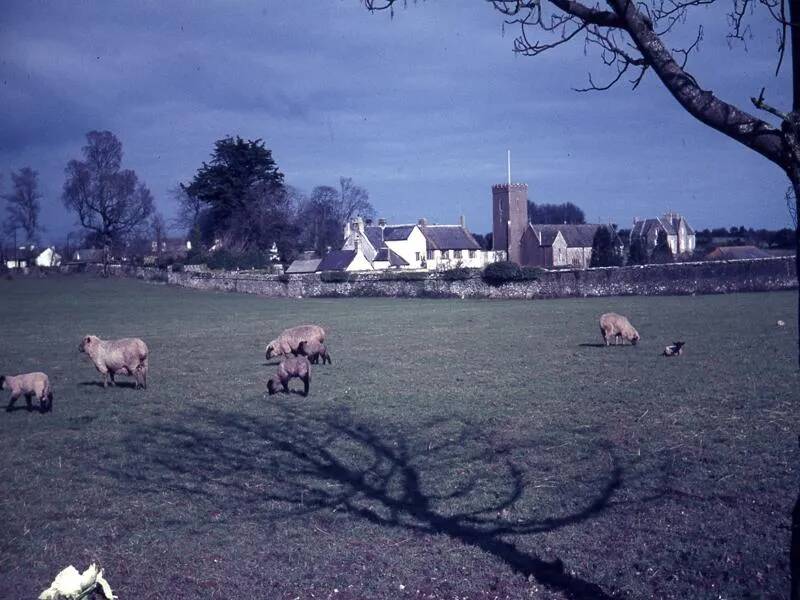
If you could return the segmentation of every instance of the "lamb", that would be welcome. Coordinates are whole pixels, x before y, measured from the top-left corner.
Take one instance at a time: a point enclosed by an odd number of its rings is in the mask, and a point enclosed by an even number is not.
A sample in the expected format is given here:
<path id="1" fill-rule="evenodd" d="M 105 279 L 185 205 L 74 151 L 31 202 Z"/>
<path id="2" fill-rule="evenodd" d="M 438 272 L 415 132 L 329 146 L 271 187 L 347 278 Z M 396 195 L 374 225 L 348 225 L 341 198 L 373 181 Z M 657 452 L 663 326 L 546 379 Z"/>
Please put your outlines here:
<path id="1" fill-rule="evenodd" d="M 131 375 L 136 378 L 136 388 L 147 388 L 148 356 L 148 347 L 140 338 L 127 338 L 116 340 L 103 340 L 93 335 L 86 335 L 78 346 L 79 352 L 87 354 L 99 372 L 103 374 L 103 388 L 107 387 L 109 376 L 111 381 L 111 386 L 115 385 L 115 374 Z"/>
<path id="2" fill-rule="evenodd" d="M 672 345 L 666 347 L 663 353 L 664 356 L 678 356 L 682 355 L 683 350 L 682 349 L 686 342 L 681 341 L 677 341 Z"/>
<path id="3" fill-rule="evenodd" d="M 306 341 L 315 341 L 323 343 L 325 339 L 325 332 L 323 328 L 317 325 L 300 325 L 285 330 L 275 339 L 270 342 L 266 348 L 266 359 L 269 360 L 275 356 L 289 356 L 298 354 L 298 347 L 301 342 Z"/>
<path id="4" fill-rule="evenodd" d="M 0 389 L 7 389 L 11 390 L 10 402 L 5 410 L 11 411 L 15 402 L 20 396 L 24 395 L 26 399 L 28 410 L 32 410 L 32 397 L 35 396 L 39 402 L 39 408 L 42 413 L 48 410 L 52 410 L 53 395 L 48 376 L 40 371 L 12 376 L 0 376 Z"/>
<path id="5" fill-rule="evenodd" d="M 332 361 L 325 344 L 314 340 L 312 341 L 304 341 L 299 344 L 298 349 L 298 355 L 306 356 L 311 364 L 318 364 L 320 359 L 322 360 L 322 364 L 331 364 Z"/>
<path id="6" fill-rule="evenodd" d="M 310 385 L 311 373 L 310 364 L 307 358 L 303 356 L 286 358 L 278 365 L 277 374 L 269 379 L 267 385 L 269 396 L 277 393 L 279 384 L 283 387 L 284 392 L 288 394 L 289 388 L 289 380 L 293 378 L 298 378 L 302 380 L 304 384 L 304 396 L 308 395 Z"/>
<path id="7" fill-rule="evenodd" d="M 626 339 L 630 341 L 632 345 L 636 345 L 640 339 L 640 336 L 635 328 L 631 324 L 627 318 L 614 312 L 603 314 L 600 318 L 600 328 L 602 336 L 606 346 L 610 345 L 610 338 L 614 337 L 616 346 L 619 342 L 622 337 L 623 346 Z"/>

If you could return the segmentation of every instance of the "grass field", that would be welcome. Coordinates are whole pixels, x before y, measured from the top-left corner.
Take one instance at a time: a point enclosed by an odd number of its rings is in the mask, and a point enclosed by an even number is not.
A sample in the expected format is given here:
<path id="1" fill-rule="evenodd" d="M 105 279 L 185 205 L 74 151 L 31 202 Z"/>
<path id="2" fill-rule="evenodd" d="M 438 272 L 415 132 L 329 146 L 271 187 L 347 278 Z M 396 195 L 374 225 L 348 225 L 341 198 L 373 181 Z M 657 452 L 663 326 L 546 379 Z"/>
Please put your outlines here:
<path id="1" fill-rule="evenodd" d="M 97 560 L 121 598 L 652 598 L 787 597 L 790 513 L 798 486 L 797 443 L 796 297 L 794 293 L 537 301 L 392 300 L 388 299 L 274 300 L 120 281 L 75 278 L 0 281 L 0 306 L 3 316 L 0 373 L 46 370 L 55 388 L 54 412 L 42 414 L 19 407 L 0 415 L 0 598 L 32 599 L 69 563 L 81 568 Z M 276 366 L 265 364 L 263 347 L 283 326 L 316 321 L 327 328 L 333 365 L 314 368 L 310 395 L 265 395 L 265 382 Z M 109 338 L 137 335 L 151 347 L 149 390 L 98 387 L 100 376 L 76 347 L 87 332 Z M 608 309 L 627 314 L 644 338 L 637 347 L 601 347 L 597 318 Z M 686 355 L 668 360 L 658 353 L 676 338 L 686 340 Z"/>

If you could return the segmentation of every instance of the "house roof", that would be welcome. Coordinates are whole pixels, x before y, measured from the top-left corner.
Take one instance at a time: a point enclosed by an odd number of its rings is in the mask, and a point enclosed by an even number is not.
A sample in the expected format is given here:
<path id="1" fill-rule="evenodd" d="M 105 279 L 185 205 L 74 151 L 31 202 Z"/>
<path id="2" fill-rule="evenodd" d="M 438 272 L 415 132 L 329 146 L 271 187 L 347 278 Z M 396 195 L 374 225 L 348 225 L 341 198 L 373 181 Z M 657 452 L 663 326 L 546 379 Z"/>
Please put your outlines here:
<path id="1" fill-rule="evenodd" d="M 480 250 L 481 247 L 469 231 L 464 227 L 460 225 L 426 225 L 421 228 L 428 242 L 429 249 L 448 250 L 452 249 L 457 250 Z"/>
<path id="2" fill-rule="evenodd" d="M 768 258 L 772 255 L 761 249 L 751 245 L 743 246 L 728 246 L 719 247 L 706 255 L 706 258 L 713 259 L 735 260 L 738 259 L 749 259 Z"/>
<path id="3" fill-rule="evenodd" d="M 541 246 L 551 246 L 560 232 L 568 247 L 579 247 L 584 248 L 592 246 L 595 234 L 601 225 L 597 224 L 582 224 L 578 225 L 570 224 L 530 224 L 530 226 L 536 234 L 541 236 Z"/>
<path id="4" fill-rule="evenodd" d="M 694 231 L 682 215 L 675 213 L 668 213 L 657 218 L 650 218 L 635 222 L 631 231 L 631 236 L 649 236 L 650 232 L 654 227 L 656 231 L 663 230 L 669 235 L 676 235 L 682 220 L 684 224 L 688 235 L 694 235 Z"/>
<path id="5" fill-rule="evenodd" d="M 349 266 L 356 256 L 356 250 L 333 250 L 323 257 L 317 267 L 317 271 L 331 271 L 344 270 Z"/>
<path id="6" fill-rule="evenodd" d="M 378 251 L 373 261 L 384 262 L 389 262 L 390 266 L 394 266 L 398 267 L 403 266 L 408 266 L 409 264 L 407 261 L 395 252 L 388 248 L 383 248 Z"/>
<path id="7" fill-rule="evenodd" d="M 312 273 L 316 271 L 323 259 L 315 258 L 310 259 L 298 259 L 292 262 L 287 269 L 285 273 Z"/>

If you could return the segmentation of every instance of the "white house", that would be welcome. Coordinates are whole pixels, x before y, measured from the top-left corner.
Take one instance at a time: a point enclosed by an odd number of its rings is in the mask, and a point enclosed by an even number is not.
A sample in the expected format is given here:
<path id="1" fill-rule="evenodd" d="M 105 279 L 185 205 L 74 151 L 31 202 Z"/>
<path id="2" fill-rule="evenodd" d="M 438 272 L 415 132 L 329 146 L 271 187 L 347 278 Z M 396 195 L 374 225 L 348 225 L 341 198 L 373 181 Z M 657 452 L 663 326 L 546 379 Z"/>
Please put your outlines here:
<path id="1" fill-rule="evenodd" d="M 343 250 L 361 249 L 366 259 L 370 261 L 374 270 L 396 269 L 439 270 L 460 267 L 483 268 L 486 264 L 498 260 L 496 252 L 483 250 L 473 236 L 466 228 L 462 219 L 460 225 L 429 225 L 425 219 L 421 219 L 415 224 L 388 225 L 384 219 L 380 219 L 377 225 L 366 224 L 359 218 L 345 226 Z"/>
<path id="2" fill-rule="evenodd" d="M 48 247 L 36 256 L 35 260 L 35 264 L 40 267 L 56 267 L 61 265 L 61 255 L 57 254 L 54 247 Z"/>

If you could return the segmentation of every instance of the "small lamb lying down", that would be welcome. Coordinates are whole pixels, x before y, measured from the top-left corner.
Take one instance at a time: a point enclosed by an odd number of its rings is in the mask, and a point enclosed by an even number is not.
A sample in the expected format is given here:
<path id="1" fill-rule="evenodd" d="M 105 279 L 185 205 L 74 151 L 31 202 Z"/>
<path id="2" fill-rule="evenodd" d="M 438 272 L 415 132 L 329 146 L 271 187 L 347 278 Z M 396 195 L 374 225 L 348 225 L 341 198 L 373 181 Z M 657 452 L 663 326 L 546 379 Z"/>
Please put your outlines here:
<path id="1" fill-rule="evenodd" d="M 677 341 L 672 345 L 666 347 L 663 353 L 664 356 L 678 356 L 682 355 L 682 349 L 686 342 L 681 341 Z"/>
<path id="2" fill-rule="evenodd" d="M 0 376 L 0 389 L 9 389 L 11 392 L 10 401 L 6 409 L 7 411 L 11 411 L 14 404 L 19 397 L 25 395 L 28 410 L 32 410 L 32 397 L 36 397 L 39 402 L 39 408 L 42 413 L 49 409 L 52 410 L 53 394 L 50 385 L 48 376 L 41 372 L 32 372 L 34 373 L 21 374 L 14 376 Z"/>
<path id="3" fill-rule="evenodd" d="M 299 344 L 298 349 L 298 355 L 306 356 L 311 364 L 318 364 L 321 358 L 323 365 L 327 363 L 331 365 L 332 361 L 325 344 L 314 340 L 310 341 L 304 341 Z"/>
<path id="4" fill-rule="evenodd" d="M 289 393 L 289 381 L 293 378 L 298 378 L 302 380 L 304 384 L 304 396 L 307 396 L 309 391 L 311 374 L 310 364 L 307 358 L 303 356 L 298 356 L 285 359 L 279 365 L 276 374 L 268 380 L 267 387 L 270 396 L 278 392 L 278 385 L 282 386 L 285 393 Z"/>

